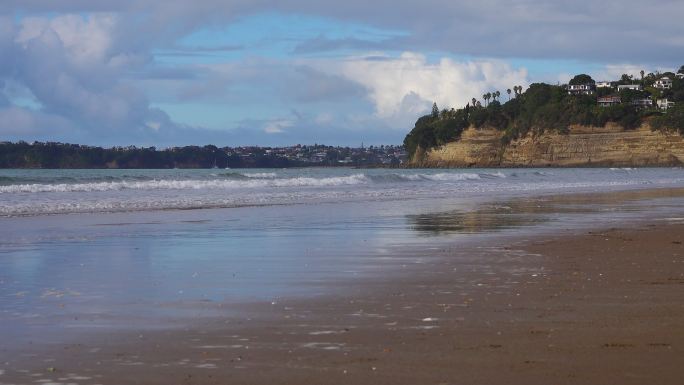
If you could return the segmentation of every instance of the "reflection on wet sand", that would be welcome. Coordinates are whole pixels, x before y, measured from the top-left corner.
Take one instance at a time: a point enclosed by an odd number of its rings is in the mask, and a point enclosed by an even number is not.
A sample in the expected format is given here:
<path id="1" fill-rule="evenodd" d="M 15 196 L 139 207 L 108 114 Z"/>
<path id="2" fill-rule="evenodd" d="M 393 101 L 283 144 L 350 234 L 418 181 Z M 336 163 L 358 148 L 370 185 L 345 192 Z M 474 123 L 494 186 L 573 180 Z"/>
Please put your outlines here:
<path id="1" fill-rule="evenodd" d="M 437 213 L 432 213 L 417 215 L 410 215 L 406 217 L 409 222 L 409 226 L 423 235 L 451 233 L 477 233 L 494 231 L 535 224 L 541 222 L 543 218 L 507 213 L 505 209 L 500 212 L 488 212 L 481 210 L 468 212 L 456 211 Z"/>
<path id="2" fill-rule="evenodd" d="M 550 214 L 584 214 L 597 212 L 599 208 L 582 205 L 575 205 L 555 202 L 553 198 L 548 200 L 542 199 L 524 199 L 510 200 L 492 204 L 483 205 L 472 211 L 453 210 L 446 212 L 440 212 L 406 216 L 409 226 L 416 231 L 424 235 L 452 233 L 477 233 L 499 231 L 518 227 L 535 225 L 551 220 Z"/>
<path id="3" fill-rule="evenodd" d="M 653 204 L 653 199 L 684 197 L 684 189 L 655 189 L 593 194 L 580 194 L 512 199 L 496 203 L 483 205 L 471 211 L 455 210 L 444 212 L 435 212 L 416 215 L 406 215 L 408 227 L 416 231 L 421 235 L 435 235 L 453 233 L 477 233 L 499 231 L 518 227 L 534 225 L 550 221 L 554 215 L 575 214 L 587 214 L 603 212 L 625 212 L 639 210 L 643 210 L 645 205 Z"/>

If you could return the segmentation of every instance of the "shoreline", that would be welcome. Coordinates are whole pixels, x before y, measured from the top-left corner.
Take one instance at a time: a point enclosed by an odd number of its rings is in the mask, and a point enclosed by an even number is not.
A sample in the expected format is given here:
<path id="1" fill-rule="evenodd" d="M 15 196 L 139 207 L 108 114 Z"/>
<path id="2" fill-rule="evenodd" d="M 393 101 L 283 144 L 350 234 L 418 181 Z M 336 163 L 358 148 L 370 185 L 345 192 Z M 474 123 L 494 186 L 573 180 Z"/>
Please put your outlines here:
<path id="1" fill-rule="evenodd" d="M 304 169 L 357 169 L 361 170 L 366 169 L 394 169 L 398 170 L 425 169 L 452 169 L 456 170 L 483 169 L 532 169 L 536 168 L 543 169 L 555 168 L 564 169 L 571 169 L 575 168 L 579 169 L 622 168 L 642 169 L 661 168 L 684 168 L 684 164 L 680 163 L 664 164 L 653 164 L 637 165 L 602 163 L 596 163 L 563 165 L 565 164 L 544 164 L 540 165 L 520 164 L 507 164 L 503 165 L 479 164 L 453 166 L 446 164 L 443 165 L 438 163 L 422 166 L 419 164 L 414 164 L 406 165 L 402 164 L 396 165 L 374 164 L 362 165 L 322 165 L 300 166 L 274 167 L 231 167 L 214 169 L 210 167 L 152 168 L 109 168 L 105 167 L 71 168 L 66 167 L 60 168 L 26 167 L 20 168 L 0 168 L 1 171 L 16 170 L 129 170 L 250 170 L 273 169 L 278 170 L 285 169 L 289 170 Z"/>
<path id="2" fill-rule="evenodd" d="M 684 217 L 667 222 L 648 217 L 637 220 L 637 226 L 626 222 L 600 231 L 556 230 L 526 237 L 506 235 L 479 245 L 438 244 L 417 255 L 410 249 L 405 256 L 410 273 L 391 274 L 357 282 L 345 281 L 335 282 L 341 293 L 306 299 L 286 299 L 273 303 L 257 303 L 245 306 L 247 316 L 204 318 L 185 328 L 143 332 L 117 332 L 32 350 L 6 360 L 0 381 L 14 383 L 45 379 L 63 383 L 83 383 L 82 377 L 101 384 L 136 383 L 154 384 L 177 383 L 390 383 L 394 384 L 437 383 L 455 384 L 522 383 L 677 383 L 679 359 L 684 353 L 684 309 L 678 285 L 684 284 Z M 566 202 L 614 200 L 621 198 L 602 193 L 555 197 Z M 626 191 L 622 198 L 638 196 L 640 191 Z M 658 190 L 664 197 L 682 192 Z"/>

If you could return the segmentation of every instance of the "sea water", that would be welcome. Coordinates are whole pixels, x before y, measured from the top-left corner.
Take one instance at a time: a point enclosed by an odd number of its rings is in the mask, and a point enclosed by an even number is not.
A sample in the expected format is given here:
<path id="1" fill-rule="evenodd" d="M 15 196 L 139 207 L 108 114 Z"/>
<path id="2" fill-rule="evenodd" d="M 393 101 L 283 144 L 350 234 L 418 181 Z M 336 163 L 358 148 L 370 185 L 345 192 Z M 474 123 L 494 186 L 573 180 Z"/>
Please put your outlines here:
<path id="1" fill-rule="evenodd" d="M 386 200 L 413 198 L 484 197 L 576 191 L 608 191 L 612 189 L 675 186 L 684 184 L 684 173 L 681 168 L 634 169 L 485 169 L 439 170 L 352 169 L 347 168 L 307 168 L 299 169 L 221 170 L 0 170 L 0 216 L 16 216 L 75 213 L 112 212 L 235 207 L 292 204 L 315 204 L 325 202 Z"/>
<path id="2" fill-rule="evenodd" d="M 534 232 L 558 224 L 599 222 L 608 218 L 633 217 L 643 210 L 681 218 L 684 207 L 680 201 L 664 200 L 644 206 L 609 200 L 598 205 L 570 203 L 551 208 L 537 197 L 574 193 L 594 193 L 684 187 L 684 171 L 680 168 L 628 169 L 487 169 L 433 170 L 323 168 L 319 169 L 212 170 L 0 170 L 0 338 L 6 355 L 30 343 L 72 340 L 84 331 L 124 328 L 177 327 L 202 317 L 227 316 L 241 304 L 252 302 L 277 303 L 284 298 L 328 295 L 350 285 L 337 284 L 386 274 L 390 270 L 420 262 L 430 253 L 402 253 L 398 250 L 424 250 L 438 242 L 458 243 L 492 232 L 519 232 L 526 228 Z"/>

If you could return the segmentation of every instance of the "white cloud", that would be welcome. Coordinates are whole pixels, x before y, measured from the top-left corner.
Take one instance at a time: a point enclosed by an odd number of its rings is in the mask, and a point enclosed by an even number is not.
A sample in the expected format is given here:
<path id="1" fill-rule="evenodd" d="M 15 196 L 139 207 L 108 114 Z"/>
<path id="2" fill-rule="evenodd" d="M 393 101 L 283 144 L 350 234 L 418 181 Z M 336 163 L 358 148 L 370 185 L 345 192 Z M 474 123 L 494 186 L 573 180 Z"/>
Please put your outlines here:
<path id="1" fill-rule="evenodd" d="M 597 80 L 617 80 L 621 78 L 622 74 L 632 75 L 635 79 L 639 79 L 641 75 L 640 71 L 644 70 L 646 74 L 657 71 L 662 72 L 672 71 L 675 69 L 664 67 L 653 68 L 647 65 L 629 64 L 611 64 L 605 66 L 603 69 L 595 73 L 593 77 Z"/>
<path id="2" fill-rule="evenodd" d="M 378 117 L 393 120 L 403 120 L 410 116 L 413 120 L 417 114 L 423 112 L 435 101 L 441 108 L 462 107 L 474 97 L 480 98 L 483 93 L 498 90 L 505 94 L 505 90 L 516 85 L 527 85 L 527 71 L 523 69 L 513 69 L 507 63 L 497 60 L 470 61 L 462 62 L 447 58 L 443 58 L 435 63 L 430 63 L 424 55 L 406 51 L 398 57 L 385 60 L 368 60 L 364 57 L 349 58 L 338 64 L 328 62 L 319 64 L 322 69 L 338 71 L 348 78 L 365 86 L 369 91 L 369 97 L 374 104 Z"/>
<path id="3" fill-rule="evenodd" d="M 334 122 L 334 117 L 331 113 L 327 112 L 322 112 L 317 115 L 314 120 L 315 123 L 321 125 L 328 125 Z"/>
<path id="4" fill-rule="evenodd" d="M 0 130 L 19 136 L 22 131 L 27 135 L 52 131 L 57 135 L 56 124 L 78 128 L 75 132 L 85 133 L 95 138 L 106 137 L 122 138 L 122 134 L 139 135 L 174 126 L 165 113 L 150 108 L 144 92 L 126 78 L 127 74 L 143 66 L 145 61 L 137 60 L 139 54 L 127 50 L 125 42 L 117 41 L 121 39 L 119 17 L 109 14 L 97 14 L 86 16 L 69 14 L 50 17 L 27 17 L 18 22 L 7 20 L 13 28 L 0 28 L 0 79 L 4 76 L 15 89 L 24 90 L 36 107 L 34 111 L 17 107 L 22 103 L 16 93 L 8 95 L 10 107 L 2 112 L 6 119 L 0 120 Z M 156 122 L 152 126 L 146 122 Z"/>
<path id="5" fill-rule="evenodd" d="M 646 73 L 651 72 L 648 70 L 649 66 L 642 66 L 630 64 L 615 64 L 613 65 L 606 65 L 605 68 L 597 72 L 593 76 L 593 78 L 598 81 L 607 81 L 618 80 L 624 74 L 633 75 L 635 79 L 640 79 L 640 70 L 645 70 Z"/>
<path id="6" fill-rule="evenodd" d="M 66 56 L 73 64 L 86 66 L 102 61 L 112 45 L 112 36 L 117 26 L 117 16 L 112 14 L 99 14 L 91 15 L 85 18 L 79 15 L 68 14 L 53 18 L 37 17 L 31 17 L 21 20 L 20 28 L 15 41 L 25 47 L 32 40 L 40 38 L 45 33 L 55 33 L 64 49 Z"/>
<path id="7" fill-rule="evenodd" d="M 268 134 L 280 134 L 286 132 L 286 129 L 293 126 L 294 122 L 290 120 L 274 120 L 276 121 L 271 121 L 266 124 L 263 131 Z"/>

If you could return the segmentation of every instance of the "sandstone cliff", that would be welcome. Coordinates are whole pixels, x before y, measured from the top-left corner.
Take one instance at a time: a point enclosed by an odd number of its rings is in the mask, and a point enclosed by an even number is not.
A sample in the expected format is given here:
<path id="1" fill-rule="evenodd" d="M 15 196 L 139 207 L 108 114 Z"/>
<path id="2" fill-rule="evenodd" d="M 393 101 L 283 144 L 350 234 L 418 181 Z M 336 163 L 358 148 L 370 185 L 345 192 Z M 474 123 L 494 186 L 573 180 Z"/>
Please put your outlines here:
<path id="1" fill-rule="evenodd" d="M 571 127 L 569 134 L 547 133 L 536 135 L 529 134 L 506 145 L 502 144 L 502 132 L 492 129 L 478 129 L 470 128 L 464 131 L 460 140 L 426 151 L 419 149 L 413 158 L 412 165 L 422 167 L 531 167 L 614 166 L 621 167 L 644 166 L 671 166 L 684 164 L 684 138 L 676 133 L 668 134 L 651 130 L 646 124 L 635 130 L 624 130 L 618 126 L 610 125 L 604 128 L 577 126 Z"/>

